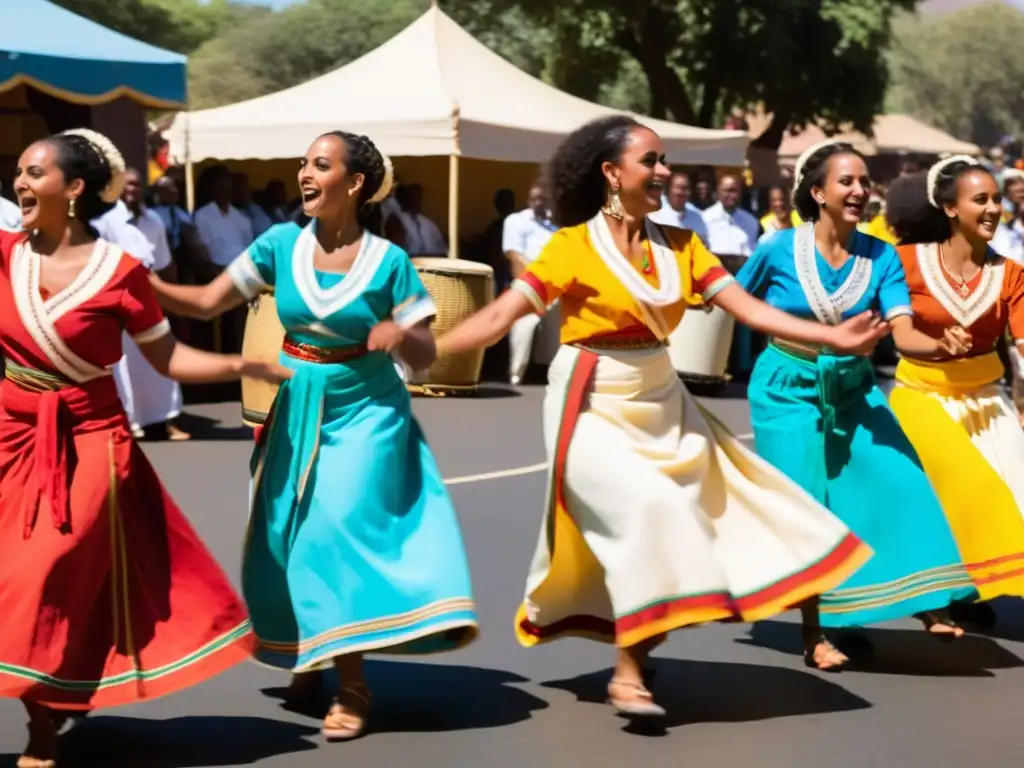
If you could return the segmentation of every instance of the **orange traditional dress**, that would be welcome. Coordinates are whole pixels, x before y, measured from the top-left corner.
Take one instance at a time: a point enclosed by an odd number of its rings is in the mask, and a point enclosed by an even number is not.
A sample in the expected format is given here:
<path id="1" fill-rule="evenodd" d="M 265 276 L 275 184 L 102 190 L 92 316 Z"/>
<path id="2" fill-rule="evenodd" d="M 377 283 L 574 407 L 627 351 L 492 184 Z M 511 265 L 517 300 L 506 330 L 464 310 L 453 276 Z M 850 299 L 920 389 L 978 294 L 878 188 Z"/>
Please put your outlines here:
<path id="1" fill-rule="evenodd" d="M 518 640 L 527 647 L 561 636 L 581 636 L 627 646 L 682 626 L 721 620 L 755 621 L 780 612 L 808 597 L 839 585 L 871 555 L 842 523 L 793 482 L 745 447 L 689 395 L 675 372 L 664 342 L 689 307 L 701 306 L 734 280 L 692 232 L 647 223 L 649 266 L 640 271 L 618 251 L 602 213 L 587 223 L 559 231 L 514 286 L 541 311 L 560 300 L 562 345 L 551 366 L 544 415 L 545 442 L 551 466 L 545 518 L 516 623 Z"/>
<path id="2" fill-rule="evenodd" d="M 891 407 L 915 449 L 943 507 L 964 562 L 983 601 L 1001 595 L 1024 595 L 1024 437 L 1015 408 L 1000 386 L 1005 371 L 995 347 L 1008 326 L 1016 340 L 1024 339 L 1024 267 L 992 252 L 979 274 L 962 287 L 944 270 L 937 243 L 901 246 L 898 250 L 909 285 L 915 328 L 932 337 L 940 338 L 945 328 L 960 325 L 972 335 L 972 350 L 967 356 L 936 362 L 902 359 L 896 369 L 897 386 L 890 396 Z"/>
<path id="3" fill-rule="evenodd" d="M 142 265 L 116 247 L 99 239 L 85 268 L 70 286 L 53 296 L 42 295 L 39 281 L 41 260 L 23 235 L 0 232 L 0 344 L 7 368 L 0 389 L 0 612 L 0 696 L 21 698 L 57 709 L 87 710 L 153 698 L 196 684 L 248 658 L 252 645 L 247 613 L 226 577 L 161 484 L 141 449 L 133 440 L 110 370 L 120 358 L 123 331 L 142 344 L 170 332 Z"/>

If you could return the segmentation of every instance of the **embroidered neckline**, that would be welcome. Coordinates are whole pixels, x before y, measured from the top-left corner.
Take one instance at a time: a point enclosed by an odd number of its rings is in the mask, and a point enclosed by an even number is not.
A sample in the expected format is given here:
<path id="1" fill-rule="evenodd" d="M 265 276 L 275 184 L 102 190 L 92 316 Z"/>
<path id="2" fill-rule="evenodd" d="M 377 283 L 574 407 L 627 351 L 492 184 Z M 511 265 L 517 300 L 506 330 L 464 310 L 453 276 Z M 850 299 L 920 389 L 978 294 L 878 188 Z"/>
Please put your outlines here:
<path id="1" fill-rule="evenodd" d="M 807 222 L 795 228 L 793 249 L 796 272 L 802 290 L 815 317 L 822 323 L 836 325 L 842 322 L 844 314 L 855 306 L 861 299 L 869 287 L 873 269 L 872 259 L 856 254 L 851 254 L 854 263 L 849 275 L 834 293 L 829 294 L 822 281 L 817 262 L 817 255 L 814 237 L 813 222 Z"/>
<path id="2" fill-rule="evenodd" d="M 965 329 L 969 328 L 991 310 L 1001 294 L 1004 270 L 1004 263 L 991 263 L 988 259 L 983 266 L 976 287 L 964 298 L 946 277 L 940 259 L 938 243 L 918 244 L 916 251 L 917 259 L 926 290 L 958 324 Z"/>
<path id="3" fill-rule="evenodd" d="M 339 311 L 356 299 L 365 291 L 376 274 L 390 245 L 388 241 L 364 230 L 359 249 L 351 267 L 339 282 L 326 288 L 322 287 L 317 279 L 314 265 L 316 245 L 315 220 L 302 230 L 294 246 L 292 254 L 292 273 L 297 290 L 307 307 L 319 320 L 323 320 Z"/>
<path id="4" fill-rule="evenodd" d="M 591 240 L 598 254 L 604 263 L 633 297 L 642 304 L 658 308 L 677 304 L 682 298 L 682 282 L 676 253 L 668 246 L 660 228 L 646 218 L 644 224 L 658 279 L 658 286 L 648 283 L 616 246 L 605 217 L 599 212 L 587 225 Z"/>

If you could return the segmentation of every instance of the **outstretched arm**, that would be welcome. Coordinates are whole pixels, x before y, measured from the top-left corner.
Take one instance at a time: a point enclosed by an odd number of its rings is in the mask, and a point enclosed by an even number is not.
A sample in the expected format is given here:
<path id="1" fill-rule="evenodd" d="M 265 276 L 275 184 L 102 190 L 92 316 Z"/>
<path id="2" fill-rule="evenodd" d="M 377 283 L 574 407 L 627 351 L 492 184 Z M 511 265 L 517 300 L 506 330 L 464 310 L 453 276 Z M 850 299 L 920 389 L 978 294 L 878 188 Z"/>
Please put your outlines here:
<path id="1" fill-rule="evenodd" d="M 231 382 L 243 377 L 255 378 L 274 383 L 291 377 L 292 372 L 276 363 L 268 363 L 246 360 L 238 355 L 224 355 L 202 351 L 178 342 L 170 332 L 157 339 L 139 345 L 140 351 L 158 373 L 181 383 L 196 384 Z"/>
<path id="2" fill-rule="evenodd" d="M 765 334 L 800 343 L 826 347 L 849 354 L 869 354 L 878 341 L 889 332 L 889 325 L 871 313 L 864 313 L 837 326 L 832 326 L 795 317 L 772 306 L 749 294 L 736 283 L 731 283 L 716 293 L 709 301 L 732 315 L 738 322 Z"/>
<path id="3" fill-rule="evenodd" d="M 151 273 L 150 280 L 160 304 L 166 311 L 181 316 L 204 320 L 210 320 L 241 305 L 246 299 L 236 286 L 229 272 L 225 270 L 210 283 L 203 286 L 180 285 L 166 282 L 157 275 Z"/>
<path id="4" fill-rule="evenodd" d="M 447 354 L 457 354 L 474 349 L 489 347 L 496 343 L 506 335 L 515 321 L 535 311 L 535 307 L 523 294 L 516 290 L 510 290 L 502 294 L 499 298 L 458 325 L 437 341 L 437 348 Z"/>

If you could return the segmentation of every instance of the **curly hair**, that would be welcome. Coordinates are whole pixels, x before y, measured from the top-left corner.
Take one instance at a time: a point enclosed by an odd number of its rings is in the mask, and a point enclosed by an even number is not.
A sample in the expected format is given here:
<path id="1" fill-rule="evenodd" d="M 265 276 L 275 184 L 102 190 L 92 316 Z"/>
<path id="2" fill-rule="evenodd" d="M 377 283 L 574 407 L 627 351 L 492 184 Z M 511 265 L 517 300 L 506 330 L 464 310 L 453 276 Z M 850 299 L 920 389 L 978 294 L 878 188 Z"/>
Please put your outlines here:
<path id="1" fill-rule="evenodd" d="M 942 168 L 936 179 L 934 190 L 934 198 L 939 207 L 934 206 L 929 202 L 928 172 L 921 172 L 901 177 L 892 182 L 886 196 L 886 220 L 900 238 L 901 243 L 908 244 L 943 242 L 952 236 L 952 224 L 942 207 L 955 203 L 959 179 L 966 173 L 977 172 L 992 175 L 982 166 L 963 161 L 949 164 Z"/>
<path id="2" fill-rule="evenodd" d="M 81 179 L 85 188 L 75 203 L 75 216 L 87 225 L 113 208 L 114 203 L 103 202 L 102 196 L 112 178 L 112 170 L 107 160 L 94 144 L 82 136 L 71 134 L 56 134 L 44 140 L 56 148 L 57 154 L 56 164 L 60 169 L 67 183 Z"/>
<path id="3" fill-rule="evenodd" d="M 824 186 L 830 159 L 840 155 L 855 155 L 863 160 L 863 156 L 849 143 L 839 142 L 824 145 L 812 153 L 799 168 L 799 177 L 793 193 L 793 204 L 803 221 L 817 221 L 821 214 L 821 207 L 814 199 L 811 192 L 812 188 Z"/>
<path id="4" fill-rule="evenodd" d="M 592 121 L 569 134 L 557 148 L 547 167 L 547 179 L 554 221 L 558 227 L 569 227 L 588 221 L 595 216 L 605 202 L 605 181 L 601 166 L 605 161 L 618 162 L 632 132 L 644 126 L 633 118 L 625 115 L 615 115 Z"/>
<path id="5" fill-rule="evenodd" d="M 338 130 L 325 133 L 321 137 L 333 136 L 341 140 L 346 147 L 346 165 L 350 173 L 364 175 L 364 181 L 359 193 L 357 218 L 359 225 L 375 234 L 381 234 L 381 217 L 378 203 L 390 193 L 393 182 L 393 173 L 390 162 L 368 137 Z"/>

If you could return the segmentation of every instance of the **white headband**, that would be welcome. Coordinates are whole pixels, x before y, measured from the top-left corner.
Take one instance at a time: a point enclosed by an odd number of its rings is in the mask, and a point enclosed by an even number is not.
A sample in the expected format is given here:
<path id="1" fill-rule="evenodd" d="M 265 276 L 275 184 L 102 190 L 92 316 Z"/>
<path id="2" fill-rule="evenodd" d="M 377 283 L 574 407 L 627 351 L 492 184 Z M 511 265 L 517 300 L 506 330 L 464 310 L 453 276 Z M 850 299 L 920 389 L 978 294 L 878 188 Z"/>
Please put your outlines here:
<path id="1" fill-rule="evenodd" d="M 843 143 L 832 139 L 828 139 L 817 143 L 809 147 L 799 156 L 794 167 L 794 175 L 793 190 L 794 194 L 801 184 L 803 176 L 803 170 L 810 157 L 822 149 L 831 146 L 838 145 Z"/>
<path id="2" fill-rule="evenodd" d="M 368 201 L 371 204 L 379 203 L 386 199 L 390 193 L 393 186 L 394 176 L 393 164 L 390 158 L 383 153 L 381 153 L 384 169 L 384 176 L 378 189 Z"/>
<path id="3" fill-rule="evenodd" d="M 936 162 L 930 167 L 927 173 L 926 187 L 928 200 L 931 206 L 938 208 L 942 207 L 936 200 L 937 185 L 940 174 L 947 167 L 956 163 L 964 163 L 971 166 L 975 166 L 979 165 L 978 161 L 973 157 L 966 155 L 955 155 Z"/>
<path id="4" fill-rule="evenodd" d="M 110 204 L 116 203 L 122 194 L 126 180 L 126 163 L 121 153 L 109 138 L 93 130 L 83 128 L 64 131 L 59 135 L 72 136 L 77 136 L 88 142 L 92 147 L 106 162 L 111 172 L 111 179 L 105 188 L 99 193 L 103 202 Z"/>

